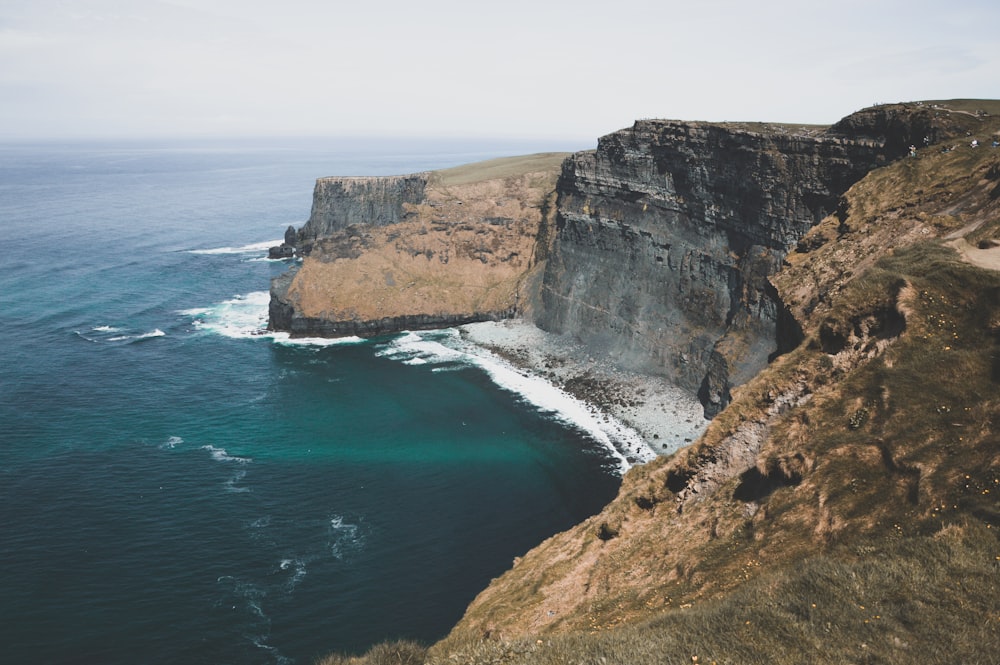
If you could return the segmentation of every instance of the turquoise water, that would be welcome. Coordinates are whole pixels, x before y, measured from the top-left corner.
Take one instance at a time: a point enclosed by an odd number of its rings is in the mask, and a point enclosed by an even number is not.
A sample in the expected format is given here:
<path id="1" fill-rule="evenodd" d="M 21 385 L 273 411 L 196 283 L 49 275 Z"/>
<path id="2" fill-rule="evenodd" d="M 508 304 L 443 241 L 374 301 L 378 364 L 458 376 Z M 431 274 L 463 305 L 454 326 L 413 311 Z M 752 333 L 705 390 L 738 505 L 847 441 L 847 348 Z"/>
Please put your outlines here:
<path id="1" fill-rule="evenodd" d="M 266 245 L 308 217 L 313 179 L 323 175 L 403 173 L 561 146 L 360 141 L 333 142 L 25 145 L 0 147 L 0 213 L 7 254 L 0 275 L 0 634 L 4 663 L 305 663 L 330 650 L 360 651 L 379 640 L 401 637 L 430 641 L 442 637 L 479 590 L 533 544 L 597 511 L 618 487 L 622 459 L 552 394 L 469 350 L 452 330 L 336 344 L 296 343 L 260 334 L 269 279 L 289 265 L 264 259 Z"/>

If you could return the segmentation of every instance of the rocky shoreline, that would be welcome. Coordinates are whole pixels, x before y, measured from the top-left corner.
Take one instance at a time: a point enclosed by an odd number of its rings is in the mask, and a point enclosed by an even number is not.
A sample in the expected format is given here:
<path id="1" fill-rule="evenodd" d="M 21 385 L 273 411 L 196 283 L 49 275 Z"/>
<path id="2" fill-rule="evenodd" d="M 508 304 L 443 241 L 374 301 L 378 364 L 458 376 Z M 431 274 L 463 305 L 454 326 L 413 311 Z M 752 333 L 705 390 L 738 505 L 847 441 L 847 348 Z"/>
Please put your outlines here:
<path id="1" fill-rule="evenodd" d="M 607 419 L 612 417 L 636 431 L 653 451 L 661 455 L 671 453 L 695 440 L 708 425 L 702 406 L 697 397 L 673 385 L 666 378 L 626 371 L 616 367 L 607 359 L 596 358 L 569 337 L 548 333 L 523 320 L 506 320 L 463 325 L 457 329 L 466 341 L 488 350 L 521 370 L 546 380 L 587 405 L 598 418 Z"/>

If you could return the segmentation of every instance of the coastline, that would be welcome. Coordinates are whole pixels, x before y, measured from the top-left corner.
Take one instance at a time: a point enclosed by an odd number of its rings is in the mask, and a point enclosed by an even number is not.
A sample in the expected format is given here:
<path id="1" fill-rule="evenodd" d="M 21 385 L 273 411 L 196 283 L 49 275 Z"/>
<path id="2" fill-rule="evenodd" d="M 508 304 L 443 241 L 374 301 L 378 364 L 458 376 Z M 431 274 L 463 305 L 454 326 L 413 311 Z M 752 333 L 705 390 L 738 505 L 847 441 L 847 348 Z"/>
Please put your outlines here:
<path id="1" fill-rule="evenodd" d="M 565 337 L 546 332 L 523 320 L 510 320 L 466 324 L 457 328 L 462 338 L 471 344 L 491 352 L 521 370 L 546 381 L 584 403 L 594 416 L 605 421 L 614 418 L 640 435 L 650 449 L 658 455 L 670 454 L 694 441 L 708 425 L 697 397 L 687 393 L 660 377 L 624 371 L 603 360 L 594 358 L 580 345 Z"/>
<path id="2" fill-rule="evenodd" d="M 546 332 L 519 318 L 465 324 L 453 327 L 400 333 L 381 343 L 381 354 L 411 363 L 452 361 L 461 355 L 481 366 L 497 384 L 519 393 L 546 409 L 552 408 L 597 438 L 618 461 L 621 471 L 682 448 L 698 438 L 708 424 L 699 400 L 659 377 L 624 371 L 590 356 L 582 346 L 565 337 Z M 242 295 L 202 308 L 177 311 L 179 315 L 190 319 L 193 327 L 227 337 L 246 339 L 267 339 L 276 344 L 299 346 L 330 346 L 365 343 L 365 337 L 301 337 L 266 329 L 269 293 L 265 291 Z M 524 385 L 514 374 L 555 389 L 550 392 Z M 555 394 L 563 394 L 569 401 L 564 401 Z"/>

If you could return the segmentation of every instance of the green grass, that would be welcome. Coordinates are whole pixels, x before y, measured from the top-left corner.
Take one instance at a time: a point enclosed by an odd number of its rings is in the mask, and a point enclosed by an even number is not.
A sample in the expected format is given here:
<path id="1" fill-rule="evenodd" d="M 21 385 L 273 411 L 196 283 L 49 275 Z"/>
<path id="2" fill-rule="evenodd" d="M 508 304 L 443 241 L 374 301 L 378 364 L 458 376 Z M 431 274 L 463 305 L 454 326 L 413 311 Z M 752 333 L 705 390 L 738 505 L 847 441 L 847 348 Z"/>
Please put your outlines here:
<path id="1" fill-rule="evenodd" d="M 571 153 L 552 152 L 494 159 L 431 172 L 430 184 L 444 187 L 476 183 L 488 180 L 521 176 L 528 173 L 548 171 L 557 174 L 562 163 Z"/>

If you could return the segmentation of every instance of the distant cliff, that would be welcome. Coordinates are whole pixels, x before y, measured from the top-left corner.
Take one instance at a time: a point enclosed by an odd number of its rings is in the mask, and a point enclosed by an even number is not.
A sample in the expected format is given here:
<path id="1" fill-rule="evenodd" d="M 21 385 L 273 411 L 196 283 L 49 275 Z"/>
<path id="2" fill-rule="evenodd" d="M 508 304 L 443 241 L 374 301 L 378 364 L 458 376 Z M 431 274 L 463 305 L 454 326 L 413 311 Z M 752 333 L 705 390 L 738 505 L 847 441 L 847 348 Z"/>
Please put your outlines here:
<path id="1" fill-rule="evenodd" d="M 302 336 L 371 336 L 408 330 L 449 327 L 472 322 L 503 319 L 530 310 L 549 234 L 557 170 L 566 154 L 552 153 L 494 160 L 440 171 L 403 176 L 360 178 L 322 178 L 316 182 L 311 218 L 300 230 L 289 229 L 283 246 L 272 249 L 272 256 L 302 255 L 302 265 L 272 280 L 269 327 Z"/>
<path id="2" fill-rule="evenodd" d="M 302 244 L 327 236 L 357 224 L 376 226 L 386 226 L 403 221 L 406 215 L 406 206 L 418 204 L 424 201 L 429 173 L 420 173 L 404 176 L 364 177 L 330 177 L 317 179 L 310 218 L 298 233 L 298 242 Z"/>
<path id="3" fill-rule="evenodd" d="M 809 229 L 840 206 L 840 196 L 865 174 L 906 154 L 909 149 L 963 133 L 975 114 L 946 112 L 930 105 L 878 105 L 851 115 L 831 127 L 645 120 L 599 139 L 597 150 L 573 154 L 559 167 L 563 154 L 506 159 L 439 172 L 387 177 L 338 177 L 317 179 L 311 217 L 301 229 L 290 228 L 274 256 L 304 255 L 303 267 L 273 281 L 269 326 L 301 335 L 371 335 L 517 316 L 528 317 L 545 330 L 570 336 L 627 369 L 661 375 L 699 395 L 708 417 L 718 413 L 731 400 L 731 390 L 758 373 L 774 355 L 797 343 L 801 334 L 776 298 L 768 279 Z"/>

